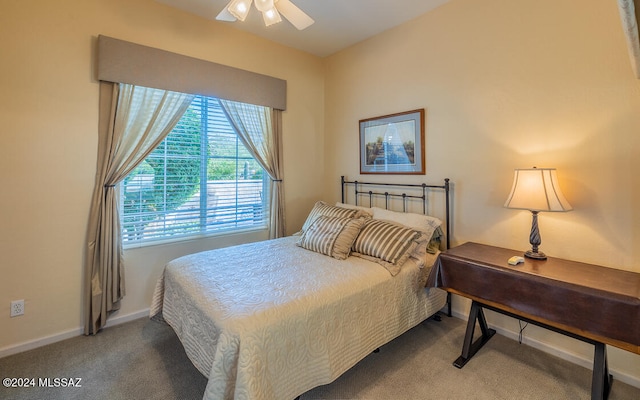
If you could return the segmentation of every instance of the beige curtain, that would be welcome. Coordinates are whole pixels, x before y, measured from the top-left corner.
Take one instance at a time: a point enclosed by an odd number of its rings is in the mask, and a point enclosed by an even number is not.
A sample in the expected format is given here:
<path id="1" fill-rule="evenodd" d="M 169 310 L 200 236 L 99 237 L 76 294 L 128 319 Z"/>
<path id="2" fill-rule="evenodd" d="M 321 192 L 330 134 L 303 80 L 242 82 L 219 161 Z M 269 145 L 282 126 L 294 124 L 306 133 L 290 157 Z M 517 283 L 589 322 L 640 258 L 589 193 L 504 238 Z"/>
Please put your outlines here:
<path id="1" fill-rule="evenodd" d="M 270 224 L 269 235 L 270 239 L 285 236 L 284 199 L 282 157 L 282 111 L 267 107 L 219 99 L 222 107 L 241 140 L 253 156 L 265 170 L 271 179 L 270 191 L 271 195 Z"/>
<path id="2" fill-rule="evenodd" d="M 120 308 L 120 301 L 125 294 L 124 277 L 122 254 L 122 239 L 119 212 L 119 192 L 117 184 L 129 174 L 162 141 L 178 122 L 190 104 L 194 96 L 186 94 L 117 83 L 101 82 L 100 87 L 98 160 L 95 185 L 90 212 L 85 257 L 85 290 L 84 313 L 85 321 L 84 334 L 96 334 L 106 323 L 109 313 Z"/>
<path id="3" fill-rule="evenodd" d="M 636 77 L 640 79 L 640 43 L 638 23 L 640 12 L 637 8 L 634 0 L 618 0 L 618 5 L 624 31 L 627 41 L 628 49 L 633 71 Z"/>

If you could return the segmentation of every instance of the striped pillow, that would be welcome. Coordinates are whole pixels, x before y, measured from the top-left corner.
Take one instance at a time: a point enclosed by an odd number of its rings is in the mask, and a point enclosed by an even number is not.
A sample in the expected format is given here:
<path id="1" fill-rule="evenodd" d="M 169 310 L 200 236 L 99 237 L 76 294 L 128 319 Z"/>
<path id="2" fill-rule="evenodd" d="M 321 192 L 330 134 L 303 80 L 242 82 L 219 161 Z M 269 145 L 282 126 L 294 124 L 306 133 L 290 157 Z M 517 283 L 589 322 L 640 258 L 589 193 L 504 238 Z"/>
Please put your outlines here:
<path id="1" fill-rule="evenodd" d="M 419 243 L 411 253 L 410 258 L 414 259 L 420 268 L 424 267 L 428 258 L 425 256 L 429 248 L 433 245 L 430 240 L 437 238 L 443 233 L 441 227 L 442 221 L 437 218 L 426 215 L 413 213 L 397 212 L 376 207 L 372 207 L 373 219 L 383 220 L 401 225 L 422 232 L 422 237 Z M 439 247 L 439 241 L 435 240 L 435 248 L 428 251 L 435 252 Z"/>
<path id="2" fill-rule="evenodd" d="M 317 218 L 323 215 L 327 216 L 340 217 L 356 217 L 356 214 L 362 213 L 356 209 L 349 209 L 330 205 L 322 201 L 318 201 L 314 206 L 310 212 L 304 224 L 303 224 L 301 232 L 305 232 L 313 223 Z"/>
<path id="3" fill-rule="evenodd" d="M 398 273 L 401 267 L 417 244 L 416 240 L 423 234 L 419 231 L 385 221 L 371 219 L 362 228 L 352 247 L 353 255 L 362 256 L 365 258 L 373 258 L 388 269 L 393 276 Z"/>
<path id="4" fill-rule="evenodd" d="M 304 232 L 299 240 L 296 244 L 301 247 L 316 252 L 327 255 L 340 260 L 346 259 L 350 254 L 352 245 L 360 230 L 365 221 L 365 218 L 358 218 L 319 216 L 315 220 Z"/>

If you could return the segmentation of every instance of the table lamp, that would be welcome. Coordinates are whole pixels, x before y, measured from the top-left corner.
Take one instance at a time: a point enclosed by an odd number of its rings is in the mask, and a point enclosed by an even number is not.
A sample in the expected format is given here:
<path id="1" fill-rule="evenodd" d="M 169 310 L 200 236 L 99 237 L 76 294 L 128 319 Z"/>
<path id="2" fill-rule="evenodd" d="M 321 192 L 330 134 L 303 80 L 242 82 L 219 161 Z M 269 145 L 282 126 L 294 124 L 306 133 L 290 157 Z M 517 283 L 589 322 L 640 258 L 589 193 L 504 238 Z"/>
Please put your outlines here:
<path id="1" fill-rule="evenodd" d="M 532 214 L 532 226 L 529 240 L 533 248 L 525 253 L 525 257 L 543 260 L 547 258 L 545 254 L 539 251 L 538 247 L 541 243 L 541 239 L 539 231 L 537 218 L 540 211 L 557 212 L 563 212 L 572 210 L 572 207 L 565 198 L 560 189 L 555 168 L 538 168 L 534 167 L 530 169 L 515 169 L 514 180 L 510 195 L 504 205 L 507 208 L 530 210 Z"/>

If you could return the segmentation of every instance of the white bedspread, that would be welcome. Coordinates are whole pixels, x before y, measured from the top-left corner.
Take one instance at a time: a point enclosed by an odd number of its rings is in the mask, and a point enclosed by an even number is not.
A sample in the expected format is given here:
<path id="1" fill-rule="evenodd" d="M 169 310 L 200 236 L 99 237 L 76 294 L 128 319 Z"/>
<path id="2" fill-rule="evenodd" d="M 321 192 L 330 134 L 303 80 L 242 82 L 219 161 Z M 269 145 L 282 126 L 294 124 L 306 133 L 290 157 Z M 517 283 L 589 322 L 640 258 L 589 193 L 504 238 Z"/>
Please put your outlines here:
<path id="1" fill-rule="evenodd" d="M 163 319 L 173 327 L 195 367 L 209 379 L 203 399 L 236 399 L 275 400 L 292 399 L 316 386 L 329 383 L 378 347 L 393 339 L 442 308 L 446 300 L 446 293 L 438 289 L 425 289 L 418 284 L 423 271 L 409 261 L 394 278 L 380 265 L 353 256 L 341 261 L 295 246 L 296 236 L 198 253 L 177 259 L 167 265 L 156 287 L 151 312 L 152 317 L 162 312 Z"/>

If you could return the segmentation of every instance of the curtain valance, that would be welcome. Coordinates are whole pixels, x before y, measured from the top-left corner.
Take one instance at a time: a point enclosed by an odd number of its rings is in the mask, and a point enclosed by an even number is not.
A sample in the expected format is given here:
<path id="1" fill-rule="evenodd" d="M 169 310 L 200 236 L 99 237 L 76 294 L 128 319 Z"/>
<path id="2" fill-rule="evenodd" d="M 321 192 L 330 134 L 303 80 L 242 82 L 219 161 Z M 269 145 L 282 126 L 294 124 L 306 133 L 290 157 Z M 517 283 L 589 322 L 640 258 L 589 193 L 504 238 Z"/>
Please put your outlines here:
<path id="1" fill-rule="evenodd" d="M 286 110 L 286 81 L 281 79 L 182 55 L 117 39 L 101 35 L 98 38 L 98 80 L 110 82 L 124 83 L 185 93 L 202 95 L 269 107 L 280 110 Z"/>

